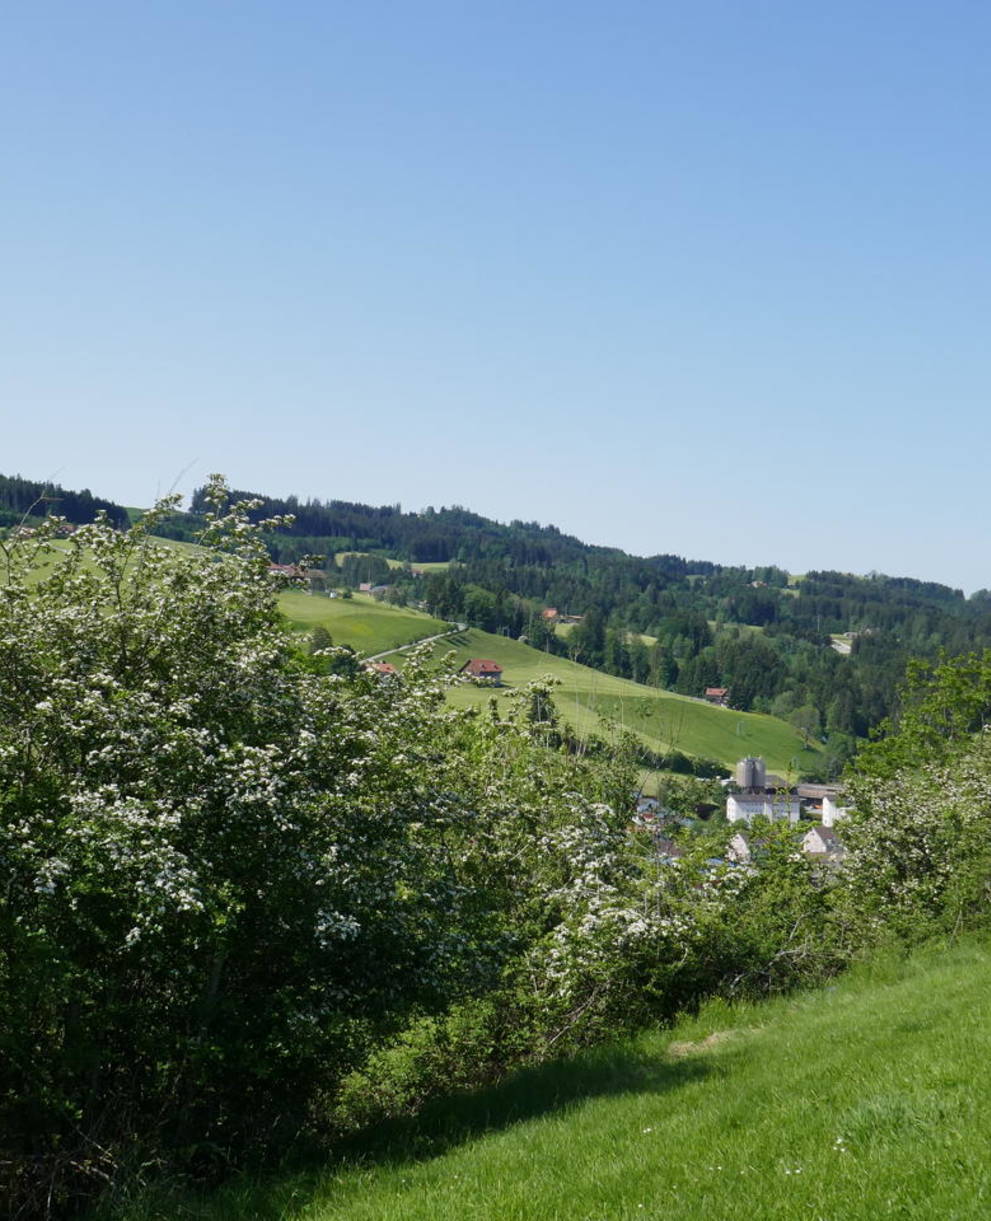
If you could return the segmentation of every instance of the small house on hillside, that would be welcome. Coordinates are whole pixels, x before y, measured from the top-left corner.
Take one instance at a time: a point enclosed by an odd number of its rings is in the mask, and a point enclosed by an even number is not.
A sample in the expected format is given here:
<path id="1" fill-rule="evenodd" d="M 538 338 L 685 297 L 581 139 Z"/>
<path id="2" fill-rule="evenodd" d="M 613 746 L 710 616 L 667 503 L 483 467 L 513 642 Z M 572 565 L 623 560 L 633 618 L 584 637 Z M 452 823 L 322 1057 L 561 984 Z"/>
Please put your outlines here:
<path id="1" fill-rule="evenodd" d="M 501 684 L 503 669 L 495 661 L 488 659 L 470 659 L 460 668 L 459 673 L 473 679 L 486 679 L 497 685 Z"/>
<path id="2" fill-rule="evenodd" d="M 399 672 L 396 667 L 390 663 L 380 661 L 366 663 L 365 669 L 380 676 L 385 677 L 395 675 Z"/>
<path id="3" fill-rule="evenodd" d="M 543 609 L 542 614 L 542 618 L 547 622 L 552 624 L 557 622 L 559 618 L 559 614 L 557 608 L 553 607 Z"/>
<path id="4" fill-rule="evenodd" d="M 706 687 L 704 695 L 706 701 L 717 706 L 727 707 L 728 703 L 729 689 L 722 687 Z"/>

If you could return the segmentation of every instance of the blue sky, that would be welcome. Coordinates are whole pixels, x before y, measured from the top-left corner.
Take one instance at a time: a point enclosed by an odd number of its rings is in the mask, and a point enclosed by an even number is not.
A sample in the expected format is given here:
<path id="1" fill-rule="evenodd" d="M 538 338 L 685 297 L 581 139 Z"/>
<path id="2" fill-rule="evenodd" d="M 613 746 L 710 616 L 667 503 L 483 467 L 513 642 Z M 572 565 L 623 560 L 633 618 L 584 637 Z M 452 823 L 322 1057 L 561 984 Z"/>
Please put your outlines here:
<path id="1" fill-rule="evenodd" d="M 991 585 L 985 506 L 991 431 L 991 263 L 989 9 L 984 3 L 551 3 L 107 2 L 7 3 L 0 14 L 0 147 L 3 158 L 0 321 L 1 472 L 48 478 L 141 505 L 175 484 L 188 492 L 214 469 L 252 490 L 421 506 L 460 503 L 499 518 L 549 521 L 590 541 L 727 562 L 909 574 L 971 589 Z"/>

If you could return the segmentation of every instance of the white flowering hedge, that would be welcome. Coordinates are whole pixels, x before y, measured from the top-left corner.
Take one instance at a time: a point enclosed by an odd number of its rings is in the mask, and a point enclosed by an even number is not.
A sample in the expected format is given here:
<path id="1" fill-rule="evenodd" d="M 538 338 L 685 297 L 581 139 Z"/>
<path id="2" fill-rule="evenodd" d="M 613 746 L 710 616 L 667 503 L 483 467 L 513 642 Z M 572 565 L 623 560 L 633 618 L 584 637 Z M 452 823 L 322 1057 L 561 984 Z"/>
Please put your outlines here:
<path id="1" fill-rule="evenodd" d="M 10 1194 L 30 1192 L 31 1180 L 108 1173 L 123 1142 L 177 1151 L 192 1165 L 254 1142 L 272 1147 L 298 1130 L 311 1104 L 412 1013 L 432 1012 L 496 986 L 508 961 L 544 930 L 549 914 L 540 896 L 560 882 L 561 861 L 540 850 L 540 836 L 629 788 L 629 779 L 544 750 L 526 698 L 508 721 L 447 710 L 443 683 L 412 663 L 402 682 L 319 674 L 283 627 L 268 559 L 243 506 L 222 514 L 227 489 L 217 480 L 207 560 L 165 547 L 150 537 L 165 503 L 125 534 L 100 521 L 57 543 L 57 521 L 31 538 L 5 541 L 0 556 L 0 1115 L 0 1166 Z"/>
<path id="2" fill-rule="evenodd" d="M 860 777 L 855 784 L 860 817 L 842 831 L 850 850 L 841 894 L 840 912 L 861 938 L 915 942 L 936 933 L 986 925 L 991 909 L 991 729 L 948 743 L 942 758 L 921 758 L 883 777 Z"/>
<path id="3" fill-rule="evenodd" d="M 312 657 L 296 644 L 277 612 L 278 581 L 245 505 L 227 509 L 228 490 L 218 478 L 206 538 L 208 558 L 167 548 L 152 537 L 165 502 L 125 534 L 100 521 L 61 541 L 55 521 L 32 537 L 0 541 L 0 1196 L 39 1209 L 114 1173 L 126 1153 L 195 1169 L 284 1144 L 331 1112 L 344 1124 L 408 1107 L 446 1085 L 473 1086 L 515 1065 L 662 1019 L 716 991 L 767 990 L 813 976 L 837 963 L 826 929 L 831 894 L 796 848 L 790 828 L 768 828 L 757 869 L 711 861 L 714 845 L 703 843 L 676 863 L 658 858 L 648 833 L 631 828 L 632 756 L 624 749 L 586 753 L 559 733 L 548 688 L 537 685 L 483 712 L 451 710 L 442 699 L 448 682 L 416 657 L 390 682 Z"/>

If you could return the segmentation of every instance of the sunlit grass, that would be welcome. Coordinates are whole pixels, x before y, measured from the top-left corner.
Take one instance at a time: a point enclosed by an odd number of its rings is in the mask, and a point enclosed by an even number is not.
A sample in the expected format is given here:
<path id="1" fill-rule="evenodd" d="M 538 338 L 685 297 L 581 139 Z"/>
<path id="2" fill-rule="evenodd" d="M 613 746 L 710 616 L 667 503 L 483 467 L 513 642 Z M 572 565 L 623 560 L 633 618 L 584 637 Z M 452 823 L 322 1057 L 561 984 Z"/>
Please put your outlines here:
<path id="1" fill-rule="evenodd" d="M 581 734 L 602 733 L 602 716 L 639 735 L 648 746 L 661 753 L 673 748 L 688 754 L 720 761 L 729 767 L 745 755 L 763 755 L 770 769 L 786 776 L 815 765 L 820 752 L 805 749 L 795 729 L 775 717 L 714 707 L 695 699 L 632 682 L 535 649 L 509 638 L 473 629 L 438 646 L 438 654 L 453 648 L 458 666 L 471 657 L 492 659 L 504 667 L 503 689 L 490 689 L 467 685 L 455 689 L 449 697 L 455 706 L 483 705 L 491 698 L 504 700 L 508 691 L 549 674 L 561 681 L 554 698 L 561 715 Z"/>
<path id="2" fill-rule="evenodd" d="M 390 606 L 366 595 L 356 594 L 350 599 L 328 597 L 290 589 L 279 596 L 279 607 L 295 629 L 310 632 L 317 626 L 323 626 L 330 634 L 336 645 L 347 645 L 365 654 L 376 654 L 446 630 L 447 624 L 415 610 Z"/>
<path id="3" fill-rule="evenodd" d="M 524 1073 L 497 1089 L 443 1103 L 412 1124 L 367 1142 L 363 1153 L 320 1171 L 238 1184 L 207 1199 L 160 1202 L 130 1213 L 130 1221 L 184 1216 L 202 1218 L 305 1218 L 309 1221 L 539 1221 L 653 1218 L 675 1221 L 766 1219 L 983 1218 L 991 1215 L 991 1108 L 991 954 L 984 944 L 970 943 L 948 950 L 931 949 L 911 960 L 855 971 L 833 986 L 761 1005 L 733 1008 L 713 1002 L 696 1019 L 584 1057 Z"/>

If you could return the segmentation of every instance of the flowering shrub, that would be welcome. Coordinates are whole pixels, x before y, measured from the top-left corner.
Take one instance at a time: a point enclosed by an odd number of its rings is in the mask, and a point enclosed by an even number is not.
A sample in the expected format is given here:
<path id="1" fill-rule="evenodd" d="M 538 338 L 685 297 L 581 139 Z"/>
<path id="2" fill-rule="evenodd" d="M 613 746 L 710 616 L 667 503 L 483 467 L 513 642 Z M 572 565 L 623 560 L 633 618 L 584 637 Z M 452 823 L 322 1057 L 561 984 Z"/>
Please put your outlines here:
<path id="1" fill-rule="evenodd" d="M 829 896 L 816 882 L 809 859 L 796 850 L 794 832 L 785 824 L 767 825 L 760 831 L 759 866 L 739 867 L 714 854 L 713 838 L 704 837 L 679 858 L 659 858 L 650 842 L 625 836 L 585 855 L 571 846 L 575 872 L 558 894 L 562 916 L 545 939 L 530 950 L 531 966 L 540 961 L 546 1001 L 559 1023 L 551 1038 L 586 1042 L 671 1017 L 714 993 L 759 993 L 816 978 L 836 964 L 825 922 Z"/>
<path id="2" fill-rule="evenodd" d="M 873 941 L 893 937 L 912 942 L 932 934 L 986 923 L 991 906 L 991 733 L 986 730 L 957 742 L 947 757 L 907 766 L 884 778 L 862 777 L 855 781 L 859 817 L 843 834 L 851 850 L 841 895 L 843 912 L 848 922 Z"/>
<path id="3" fill-rule="evenodd" d="M 194 1167 L 250 1145 L 276 1146 L 297 1132 L 314 1097 L 325 1093 L 410 1015 L 435 1011 L 490 987 L 547 916 L 538 896 L 554 866 L 539 850 L 540 831 L 572 817 L 565 774 L 603 800 L 629 789 L 630 780 L 545 749 L 546 726 L 533 720 L 531 695 L 505 720 L 449 711 L 443 704 L 444 683 L 414 658 L 402 682 L 383 684 L 364 674 L 317 674 L 280 621 L 267 555 L 243 505 L 221 513 L 227 488 L 217 479 L 206 538 L 213 558 L 180 554 L 150 537 L 168 501 L 125 534 L 101 520 L 56 544 L 57 522 L 3 545 L 0 619 L 0 1108 L 8 1194 L 28 1198 L 36 1185 L 57 1201 L 76 1179 L 110 1174 L 123 1145 L 168 1150 Z"/>
<path id="4" fill-rule="evenodd" d="M 169 500 L 123 534 L 102 519 L 61 540 L 57 521 L 0 545 L 0 1124 L 0 1188 L 10 1201 L 63 1203 L 73 1191 L 114 1174 L 124 1150 L 197 1170 L 251 1151 L 276 1149 L 329 1114 L 344 1127 L 409 1108 L 445 1085 L 474 1085 L 527 1058 L 545 1056 L 669 1016 L 716 991 L 763 991 L 812 977 L 837 963 L 829 915 L 832 893 L 797 850 L 790 827 L 765 828 L 757 868 L 737 868 L 717 862 L 711 840 L 663 862 L 646 832 L 630 828 L 636 749 L 627 743 L 589 754 L 559 728 L 548 684 L 535 684 L 481 711 L 452 711 L 443 700 L 454 671 L 437 674 L 414 652 L 401 677 L 382 683 L 330 646 L 311 656 L 296 645 L 277 612 L 277 591 L 291 576 L 273 578 L 260 532 L 218 478 L 211 484 L 205 558 L 166 547 L 152 537 Z"/>

